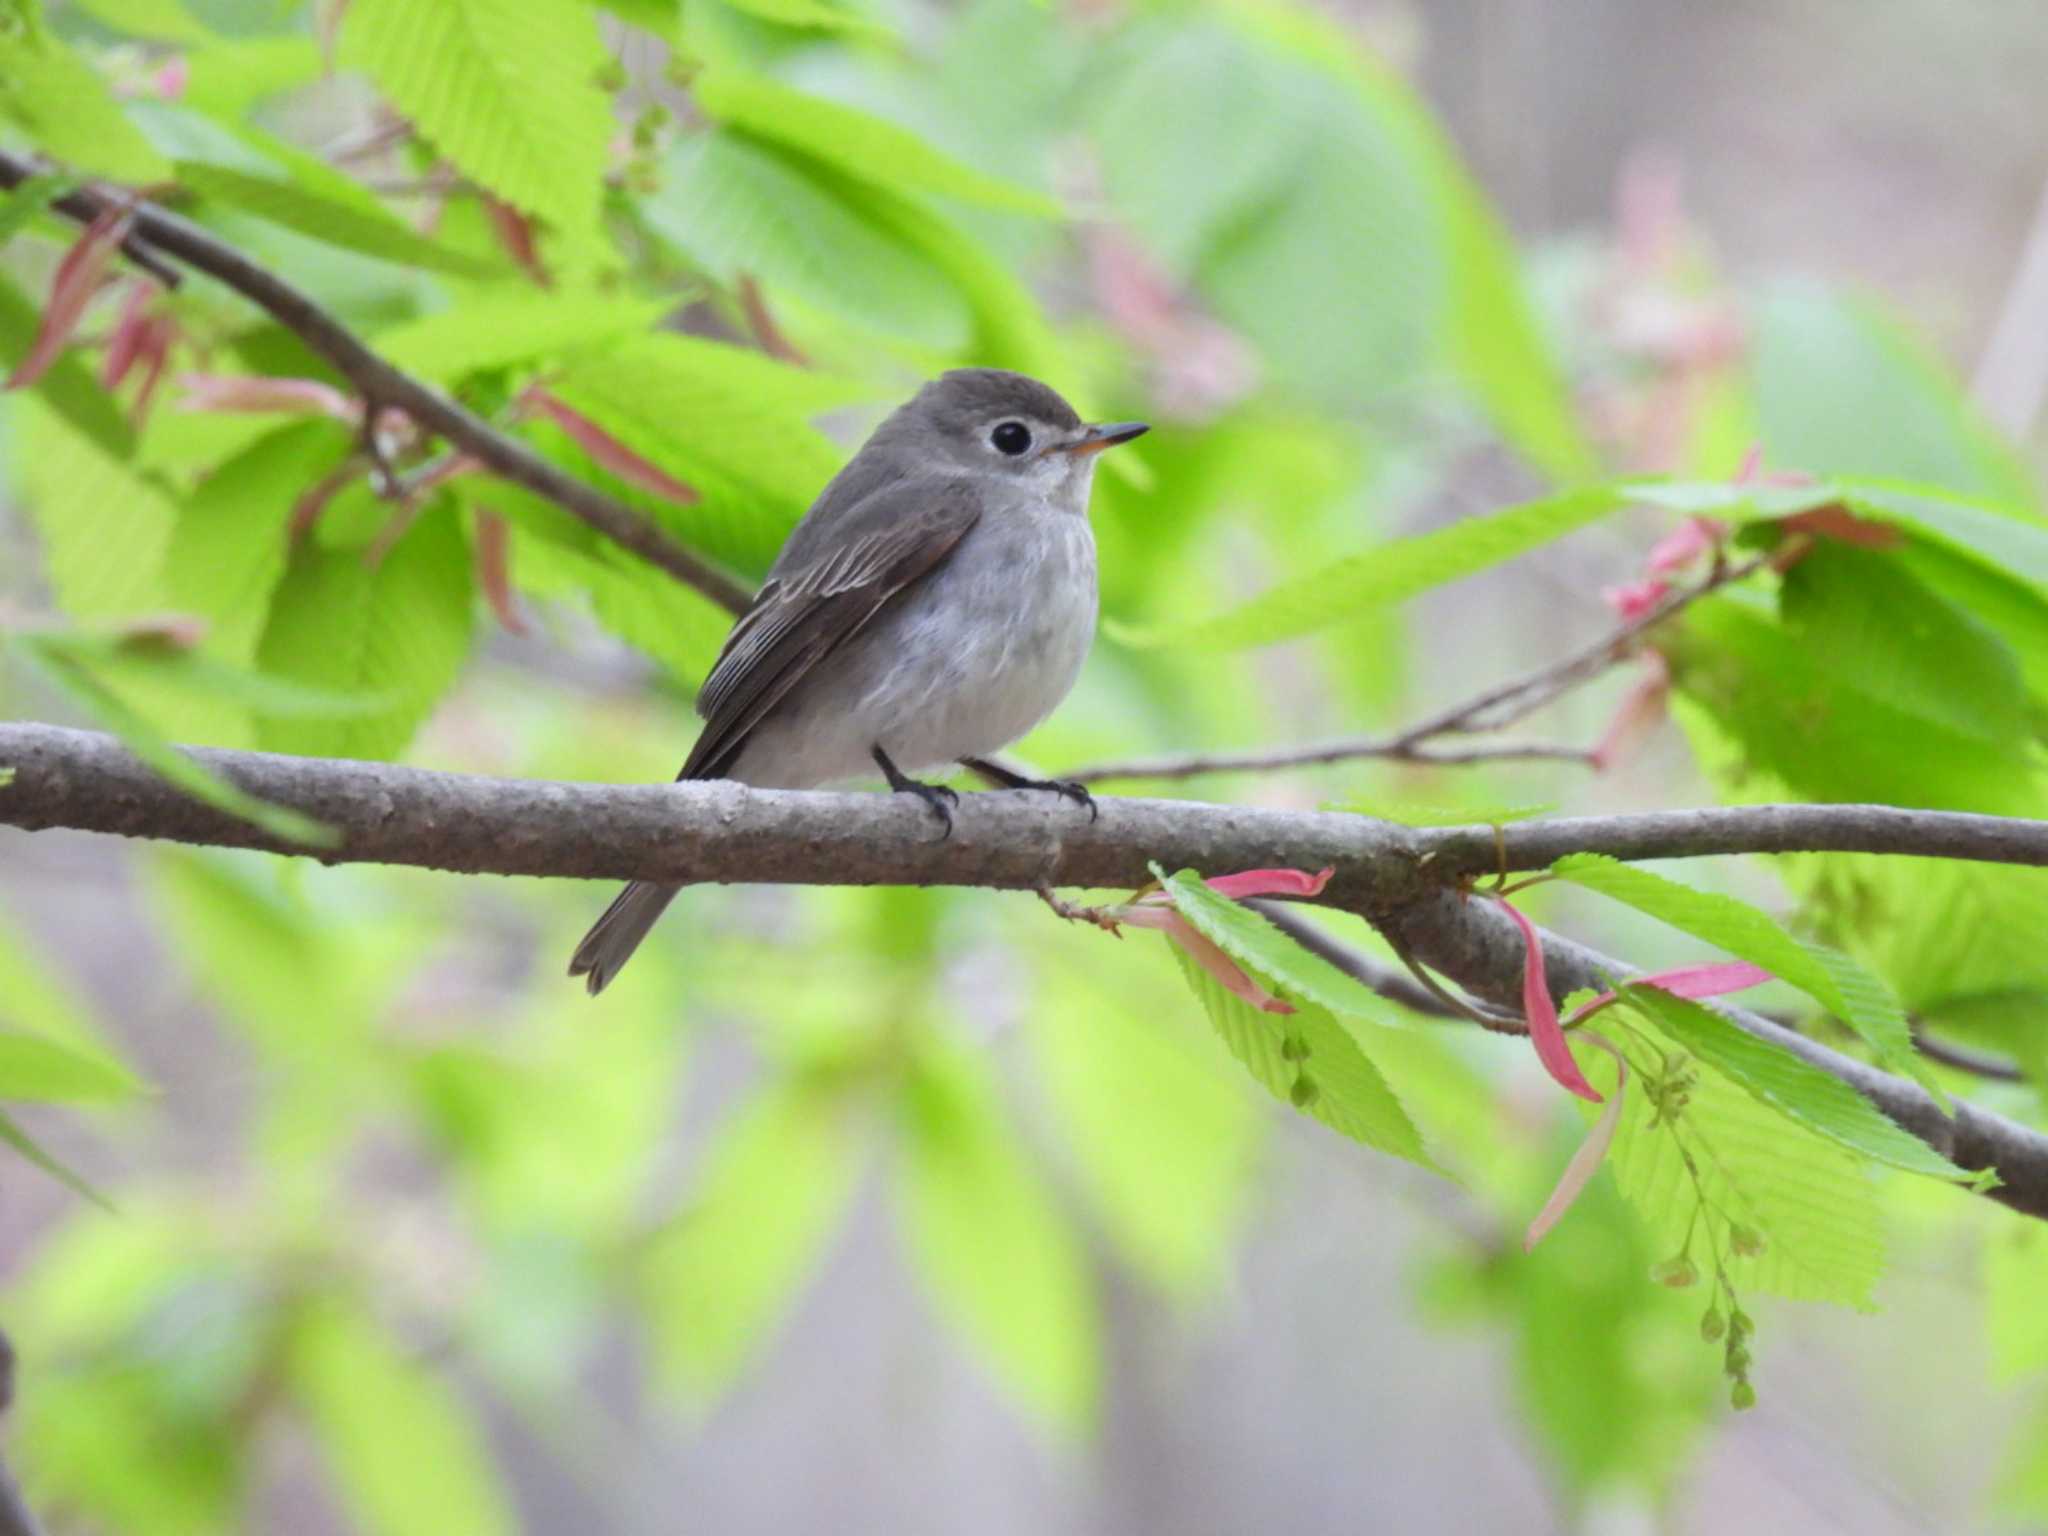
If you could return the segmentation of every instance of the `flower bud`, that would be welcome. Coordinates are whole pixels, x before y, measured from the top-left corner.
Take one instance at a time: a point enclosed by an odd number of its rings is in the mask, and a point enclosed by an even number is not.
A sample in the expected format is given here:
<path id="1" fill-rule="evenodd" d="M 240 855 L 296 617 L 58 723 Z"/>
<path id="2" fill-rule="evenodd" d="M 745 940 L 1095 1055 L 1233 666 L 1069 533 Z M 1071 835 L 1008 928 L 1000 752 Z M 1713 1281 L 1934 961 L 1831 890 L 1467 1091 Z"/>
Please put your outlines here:
<path id="1" fill-rule="evenodd" d="M 1303 1075 L 1297 1077 L 1291 1085 L 1289 1093 L 1290 1101 L 1297 1109 L 1304 1110 L 1310 1109 L 1320 1098 L 1319 1086 L 1309 1076 Z"/>
<path id="2" fill-rule="evenodd" d="M 1698 1282 L 1699 1274 L 1696 1265 L 1687 1257 L 1683 1255 L 1660 1262 L 1651 1268 L 1651 1277 L 1654 1282 L 1675 1289 L 1689 1288 Z"/>
<path id="3" fill-rule="evenodd" d="M 1711 1308 L 1702 1316 L 1700 1324 L 1700 1333 L 1703 1340 L 1710 1343 L 1722 1338 L 1726 1330 L 1725 1321 L 1717 1309 Z"/>
<path id="4" fill-rule="evenodd" d="M 1307 1060 L 1311 1053 L 1308 1042 L 1298 1035 L 1288 1035 L 1282 1040 L 1281 1053 L 1284 1060 L 1297 1063 Z"/>
<path id="5" fill-rule="evenodd" d="M 1766 1251 L 1767 1244 L 1763 1234 L 1753 1227 L 1737 1224 L 1731 1230 L 1730 1245 L 1733 1252 L 1740 1257 L 1758 1257 Z"/>
<path id="6" fill-rule="evenodd" d="M 1748 1410 L 1756 1405 L 1757 1395 L 1753 1386 L 1747 1379 L 1739 1379 L 1731 1386 L 1730 1401 L 1732 1408 L 1738 1411 Z"/>

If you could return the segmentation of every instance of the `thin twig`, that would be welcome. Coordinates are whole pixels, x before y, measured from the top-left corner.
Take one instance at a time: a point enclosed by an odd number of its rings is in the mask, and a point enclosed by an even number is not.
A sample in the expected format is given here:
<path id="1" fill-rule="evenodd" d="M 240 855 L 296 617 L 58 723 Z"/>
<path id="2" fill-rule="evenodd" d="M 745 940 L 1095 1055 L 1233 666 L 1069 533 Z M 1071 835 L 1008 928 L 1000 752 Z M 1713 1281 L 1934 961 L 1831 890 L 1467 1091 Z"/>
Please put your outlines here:
<path id="1" fill-rule="evenodd" d="M 1959 1045 L 1928 1034 L 1916 1024 L 1912 1035 L 1919 1050 L 1930 1059 L 1956 1070 L 1988 1080 L 2017 1083 L 2029 1081 L 2027 1074 L 2011 1061 Z"/>
<path id="2" fill-rule="evenodd" d="M 1720 566 L 1696 584 L 1671 592 L 1652 608 L 1569 655 L 1431 715 L 1396 733 L 1279 750 L 1200 754 L 1106 763 L 1068 772 L 1061 776 L 1085 782 L 1125 779 L 1177 780 L 1211 773 L 1268 771 L 1362 759 L 1448 764 L 1506 760 L 1594 761 L 1591 750 L 1541 743 L 1492 743 L 1455 747 L 1431 746 L 1436 738 L 1501 730 L 1625 659 L 1638 639 L 1700 598 L 1751 575 L 1769 562 L 1768 554 L 1734 565 Z"/>
<path id="3" fill-rule="evenodd" d="M 1271 771 L 1364 759 L 1379 759 L 1439 765 L 1457 765 L 1488 761 L 1558 761 L 1591 764 L 1591 750 L 1558 744 L 1507 742 L 1443 749 L 1407 743 L 1395 737 L 1364 736 L 1271 751 L 1226 752 L 1116 761 L 1067 771 L 1062 777 L 1089 783 L 1122 780 L 1174 781 L 1218 773 Z"/>
<path id="4" fill-rule="evenodd" d="M 148 201 L 135 204 L 134 236 L 149 246 L 211 276 L 255 303 L 335 367 L 365 399 L 366 418 L 381 409 L 400 409 L 420 427 L 438 434 L 498 475 L 552 501 L 617 544 L 648 560 L 732 613 L 742 612 L 752 598 L 748 588 L 678 543 L 635 509 L 570 475 L 520 441 L 503 433 L 462 405 L 388 363 L 309 296 L 200 227 Z M 52 202 L 56 211 L 87 224 L 109 204 L 105 194 L 83 187 Z M 0 187 L 16 186 L 35 172 L 31 160 L 0 151 Z"/>

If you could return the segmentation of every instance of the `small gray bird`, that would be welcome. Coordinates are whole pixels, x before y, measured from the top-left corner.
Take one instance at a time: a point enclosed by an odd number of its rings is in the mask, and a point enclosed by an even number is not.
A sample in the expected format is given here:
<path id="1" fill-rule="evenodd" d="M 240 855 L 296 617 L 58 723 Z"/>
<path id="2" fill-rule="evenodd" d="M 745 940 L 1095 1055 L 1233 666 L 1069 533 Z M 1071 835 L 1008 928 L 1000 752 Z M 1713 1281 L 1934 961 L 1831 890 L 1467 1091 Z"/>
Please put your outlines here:
<path id="1" fill-rule="evenodd" d="M 909 776 L 920 769 L 966 761 L 1010 788 L 1049 789 L 1095 809 L 1082 785 L 1025 779 L 977 759 L 1023 737 L 1069 692 L 1092 642 L 1097 616 L 1096 551 L 1086 511 L 1097 452 L 1145 433 L 1144 422 L 1086 425 L 1056 392 L 1030 377 L 991 368 L 945 373 L 890 416 L 830 483 L 788 538 L 753 605 L 737 620 L 696 702 L 706 723 L 678 779 L 728 779 L 763 788 L 811 788 L 879 771 L 893 790 L 919 795 L 950 832 L 956 792 Z M 611 982 L 680 888 L 638 881 L 627 886 L 581 942 L 568 968 L 594 995 Z"/>

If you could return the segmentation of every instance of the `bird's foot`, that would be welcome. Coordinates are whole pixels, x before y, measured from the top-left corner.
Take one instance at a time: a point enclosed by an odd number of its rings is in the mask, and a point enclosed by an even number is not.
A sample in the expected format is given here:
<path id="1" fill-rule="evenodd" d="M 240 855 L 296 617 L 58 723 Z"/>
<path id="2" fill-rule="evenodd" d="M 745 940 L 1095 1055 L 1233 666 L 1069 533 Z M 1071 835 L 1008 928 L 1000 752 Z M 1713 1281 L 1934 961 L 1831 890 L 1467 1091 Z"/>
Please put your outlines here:
<path id="1" fill-rule="evenodd" d="M 953 809 L 959 802 L 959 793 L 947 785 L 927 783 L 913 778 L 901 771 L 878 744 L 872 750 L 872 757 L 880 768 L 891 791 L 916 795 L 942 823 L 942 841 L 949 837 L 953 829 Z"/>
<path id="2" fill-rule="evenodd" d="M 991 760 L 976 758 L 962 759 L 965 766 L 990 778 L 1007 790 L 1032 790 L 1052 792 L 1087 809 L 1092 823 L 1099 818 L 1099 810 L 1095 799 L 1083 782 L 1067 780 L 1038 780 L 1016 773 Z"/>

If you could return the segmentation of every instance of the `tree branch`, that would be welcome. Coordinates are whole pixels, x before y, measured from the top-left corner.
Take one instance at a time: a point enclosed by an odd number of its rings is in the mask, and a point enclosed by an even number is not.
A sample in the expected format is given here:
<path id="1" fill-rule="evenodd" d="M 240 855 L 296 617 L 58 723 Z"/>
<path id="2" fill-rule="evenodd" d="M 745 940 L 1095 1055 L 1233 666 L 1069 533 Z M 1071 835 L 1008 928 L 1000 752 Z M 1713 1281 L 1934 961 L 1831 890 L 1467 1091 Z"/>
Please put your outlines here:
<path id="1" fill-rule="evenodd" d="M 401 409 L 423 428 L 438 434 L 500 476 L 550 500 L 609 539 L 654 564 L 730 612 L 741 612 L 752 598 L 749 589 L 675 541 L 637 510 L 564 472 L 522 442 L 502 432 L 460 404 L 386 362 L 312 298 L 198 226 L 145 200 L 134 203 L 133 243 L 173 257 L 213 277 L 256 304 L 336 368 L 364 398 L 366 421 L 374 421 L 380 409 Z M 110 201 L 103 193 L 83 187 L 54 201 L 53 208 L 79 223 L 89 223 Z M 14 188 L 36 169 L 28 158 L 0 150 L 0 187 Z"/>
<path id="2" fill-rule="evenodd" d="M 2003 1183 L 1989 1197 L 2027 1215 L 2048 1219 L 2048 1136 L 1958 1099 L 1950 1120 L 1920 1086 L 1836 1051 L 1789 1028 L 1746 1010 L 1716 1005 L 1745 1030 L 1849 1084 L 1897 1124 L 1968 1171 L 1995 1169 Z M 1476 995 L 1519 1007 L 1525 954 L 1523 936 L 1495 902 L 1464 899 L 1453 891 L 1380 910 L 1372 919 L 1394 943 L 1403 944 Z M 1567 939 L 1546 933 L 1543 942 L 1547 979 L 1558 1000 L 1581 988 L 1605 990 L 1605 978 L 1628 978 L 1640 971 Z"/>
<path id="3" fill-rule="evenodd" d="M 1368 917 L 1398 948 L 1485 1000 L 1518 1007 L 1523 959 L 1520 937 L 1492 902 L 1467 899 L 1460 885 L 1474 873 L 1543 867 L 1566 852 L 1595 851 L 1630 858 L 1761 852 L 1865 852 L 2048 865 L 2048 822 L 1870 806 L 1764 806 L 1557 820 L 1495 828 L 1414 829 L 1355 815 L 1128 798 L 1104 799 L 1099 821 L 1038 795 L 995 792 L 967 797 L 950 838 L 937 839 L 923 806 L 895 796 L 757 790 L 727 782 L 624 786 L 495 779 L 372 763 L 193 749 L 190 755 L 243 789 L 329 824 L 340 841 L 311 855 L 329 863 L 380 862 L 474 873 L 691 882 L 949 885 L 1035 890 L 1043 886 L 1132 887 L 1149 878 L 1149 862 L 1220 872 L 1275 865 L 1336 871 L 1320 902 Z M 174 790 L 110 736 L 38 724 L 0 724 L 0 826 L 63 828 L 289 853 L 305 851 Z M 1993 1198 L 2048 1219 L 2048 1137 L 1966 1105 L 1949 1122 L 1920 1089 L 1754 1015 L 1731 1012 L 1746 1028 L 1850 1083 L 1896 1121 L 1967 1168 L 1995 1168 L 2005 1183 Z M 1559 938 L 1548 943 L 1549 979 L 1560 995 L 1631 968 Z"/>
<path id="4" fill-rule="evenodd" d="M 1431 747 L 1439 737 L 1494 731 L 1510 726 L 1561 695 L 1603 673 L 1630 654 L 1637 640 L 1699 599 L 1756 572 L 1773 557 L 1766 554 L 1736 565 L 1721 564 L 1696 584 L 1670 592 L 1648 610 L 1566 656 L 1431 715 L 1392 735 L 1356 737 L 1324 744 L 1272 751 L 1210 753 L 1107 763 L 1069 771 L 1061 776 L 1088 783 L 1125 779 L 1175 780 L 1222 772 L 1267 771 L 1364 759 L 1450 764 L 1513 759 L 1594 762 L 1591 750 L 1539 743 L 1497 743 L 1458 747 Z"/>

